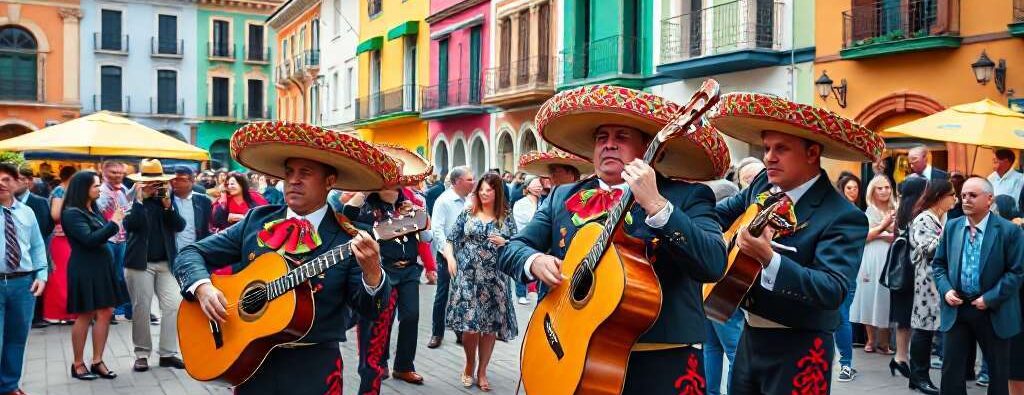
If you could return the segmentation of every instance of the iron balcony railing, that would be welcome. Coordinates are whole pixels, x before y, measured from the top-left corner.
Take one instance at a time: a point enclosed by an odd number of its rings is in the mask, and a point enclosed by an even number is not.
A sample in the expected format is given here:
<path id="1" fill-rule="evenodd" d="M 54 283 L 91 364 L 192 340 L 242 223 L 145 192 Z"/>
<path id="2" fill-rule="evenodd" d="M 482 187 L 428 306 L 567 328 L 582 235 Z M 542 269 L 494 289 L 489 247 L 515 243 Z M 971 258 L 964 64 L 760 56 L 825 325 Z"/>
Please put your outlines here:
<path id="1" fill-rule="evenodd" d="M 478 106 L 481 104 L 482 86 L 480 78 L 466 78 L 468 79 L 451 80 L 444 84 L 429 86 L 423 89 L 422 111 L 424 112 L 452 107 L 469 106 Z"/>
<path id="2" fill-rule="evenodd" d="M 621 35 L 614 35 L 589 42 L 577 44 L 562 51 L 561 69 L 559 75 L 561 84 L 570 83 L 601 76 L 619 74 L 640 74 L 642 54 L 642 42 L 636 37 Z"/>
<path id="3" fill-rule="evenodd" d="M 306 68 L 303 55 L 300 54 L 293 57 L 292 63 L 292 67 L 291 72 L 293 76 L 299 76 L 304 72 Z"/>
<path id="4" fill-rule="evenodd" d="M 99 111 L 103 110 L 120 113 L 131 113 L 131 97 L 129 96 L 120 97 L 104 99 L 102 95 L 94 94 L 92 98 L 93 100 L 93 107 L 94 111 Z"/>
<path id="5" fill-rule="evenodd" d="M 291 62 L 286 59 L 281 62 L 277 67 L 277 81 L 282 83 L 288 80 L 291 76 Z"/>
<path id="6" fill-rule="evenodd" d="M 173 101 L 159 100 L 159 98 L 151 97 L 149 103 L 149 113 L 156 115 L 170 115 L 183 116 L 185 104 L 183 98 L 176 103 Z"/>
<path id="7" fill-rule="evenodd" d="M 94 47 L 95 51 L 114 52 L 125 54 L 129 51 L 129 35 L 117 35 L 98 32 L 94 34 Z"/>
<path id="8" fill-rule="evenodd" d="M 418 101 L 420 96 L 421 86 L 408 84 L 355 99 L 355 120 L 358 122 L 396 113 L 407 112 L 419 112 Z"/>
<path id="9" fill-rule="evenodd" d="M 309 67 L 319 67 L 320 63 L 320 49 L 311 49 L 313 50 L 308 50 L 304 52 L 303 56 L 304 60 L 304 64 Z"/>
<path id="10" fill-rule="evenodd" d="M 951 35 L 959 35 L 959 0 L 911 0 L 900 2 L 877 1 L 873 4 L 853 7 L 850 11 L 842 12 L 844 37 L 843 48 L 851 48 L 866 45 L 932 36 Z"/>
<path id="11" fill-rule="evenodd" d="M 515 61 L 509 65 L 487 69 L 484 76 L 484 96 L 490 96 L 534 89 L 554 89 L 552 74 L 556 58 L 552 56 L 536 56 Z"/>
<path id="12" fill-rule="evenodd" d="M 184 39 L 174 40 L 168 40 L 157 37 L 151 37 L 151 55 L 156 56 L 179 57 L 183 56 L 184 52 Z"/>
<path id="13" fill-rule="evenodd" d="M 250 62 L 270 62 L 270 47 L 255 47 L 245 46 L 245 61 Z"/>
<path id="14" fill-rule="evenodd" d="M 662 40 L 661 63 L 671 63 L 700 57 L 751 49 L 767 49 L 778 50 L 782 48 L 783 25 L 782 20 L 784 3 L 777 0 L 738 0 L 670 17 L 662 21 Z"/>
<path id="15" fill-rule="evenodd" d="M 207 117 L 228 118 L 235 119 L 237 113 L 236 108 L 225 103 L 221 104 L 207 103 L 206 114 Z"/>
<path id="16" fill-rule="evenodd" d="M 1024 0 L 1014 0 L 1013 6 L 1014 18 L 1014 23 L 1019 23 L 1024 22 Z"/>
<path id="17" fill-rule="evenodd" d="M 211 42 L 208 42 L 208 54 L 209 58 L 231 60 L 235 59 L 235 45 L 220 41 L 215 41 Z"/>

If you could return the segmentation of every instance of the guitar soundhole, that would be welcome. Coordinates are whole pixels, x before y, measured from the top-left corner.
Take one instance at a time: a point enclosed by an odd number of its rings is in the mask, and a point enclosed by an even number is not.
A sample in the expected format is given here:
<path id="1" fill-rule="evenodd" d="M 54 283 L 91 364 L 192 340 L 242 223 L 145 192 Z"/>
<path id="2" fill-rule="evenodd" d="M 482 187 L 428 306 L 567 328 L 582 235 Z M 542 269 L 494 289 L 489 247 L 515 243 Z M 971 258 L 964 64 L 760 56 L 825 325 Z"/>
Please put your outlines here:
<path id="1" fill-rule="evenodd" d="M 262 283 L 255 283 L 249 285 L 243 292 L 238 305 L 240 312 L 240 316 L 247 321 L 256 319 L 265 309 L 268 301 L 266 284 Z"/>
<path id="2" fill-rule="evenodd" d="M 573 304 L 575 307 L 580 308 L 588 301 L 593 293 L 594 277 L 593 271 L 581 268 L 575 272 L 572 278 L 570 290 Z"/>

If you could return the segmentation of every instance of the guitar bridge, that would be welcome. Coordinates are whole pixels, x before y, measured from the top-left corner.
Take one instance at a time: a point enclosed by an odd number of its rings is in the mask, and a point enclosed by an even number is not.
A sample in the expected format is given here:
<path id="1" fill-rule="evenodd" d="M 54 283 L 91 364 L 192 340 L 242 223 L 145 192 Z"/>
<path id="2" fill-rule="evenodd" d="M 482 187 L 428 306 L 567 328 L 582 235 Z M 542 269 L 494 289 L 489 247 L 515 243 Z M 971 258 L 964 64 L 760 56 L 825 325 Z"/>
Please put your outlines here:
<path id="1" fill-rule="evenodd" d="M 555 332 L 549 315 L 545 313 L 543 329 L 544 327 L 545 336 L 552 350 L 555 354 L 558 359 L 562 359 L 564 356 L 564 351 L 558 338 L 557 334 Z"/>

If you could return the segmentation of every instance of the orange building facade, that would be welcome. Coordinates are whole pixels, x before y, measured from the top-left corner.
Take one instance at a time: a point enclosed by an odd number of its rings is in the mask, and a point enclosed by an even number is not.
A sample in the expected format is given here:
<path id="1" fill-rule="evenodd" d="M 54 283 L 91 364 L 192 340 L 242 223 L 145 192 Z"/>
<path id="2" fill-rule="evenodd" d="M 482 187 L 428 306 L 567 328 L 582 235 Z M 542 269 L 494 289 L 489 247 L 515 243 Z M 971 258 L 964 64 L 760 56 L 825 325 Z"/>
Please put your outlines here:
<path id="1" fill-rule="evenodd" d="M 275 67 L 275 81 L 277 92 L 277 119 L 321 125 L 318 90 L 321 85 L 317 80 L 320 66 L 320 46 L 319 19 L 321 4 L 319 0 L 290 0 L 277 10 L 267 21 L 277 33 L 276 40 L 277 63 Z"/>
<path id="2" fill-rule="evenodd" d="M 888 144 L 886 165 L 899 181 L 905 167 L 905 150 L 914 143 L 927 143 L 933 152 L 932 163 L 937 167 L 969 174 L 987 175 L 992 172 L 990 150 L 955 144 L 917 140 L 883 132 L 888 128 L 941 111 L 951 106 L 989 98 L 1004 105 L 1012 105 L 1015 96 L 1024 93 L 1024 0 L 1002 0 L 986 2 L 984 6 L 970 2 L 954 0 L 851 0 L 815 2 L 815 32 L 816 54 L 814 76 L 819 79 L 825 72 L 837 89 L 845 79 L 847 92 L 831 92 L 826 98 L 816 95 L 814 104 L 831 110 L 853 119 L 885 136 Z M 998 66 L 993 78 L 983 84 L 977 80 L 971 66 L 980 59 L 983 52 Z M 826 166 L 833 177 L 841 170 L 870 174 L 868 165 L 831 162 Z M 1002 78 L 998 77 L 1000 63 L 1005 65 Z"/>
<path id="3" fill-rule="evenodd" d="M 0 3 L 0 69 L 5 69 L 0 74 L 0 140 L 33 131 L 78 117 L 80 112 L 79 83 L 79 58 L 80 32 L 79 23 L 82 16 L 78 1 L 42 0 L 29 3 Z"/>

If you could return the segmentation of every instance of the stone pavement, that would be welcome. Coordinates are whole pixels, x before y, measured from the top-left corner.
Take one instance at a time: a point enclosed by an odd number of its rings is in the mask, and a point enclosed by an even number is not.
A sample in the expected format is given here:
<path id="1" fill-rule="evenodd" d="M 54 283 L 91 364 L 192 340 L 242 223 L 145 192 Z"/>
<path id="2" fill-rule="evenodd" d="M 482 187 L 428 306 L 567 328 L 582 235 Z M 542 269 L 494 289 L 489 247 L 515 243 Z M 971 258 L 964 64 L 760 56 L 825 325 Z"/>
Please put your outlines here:
<path id="1" fill-rule="evenodd" d="M 69 326 L 55 326 L 32 330 L 29 341 L 22 387 L 27 393 L 57 395 L 122 394 L 155 395 L 206 394 L 225 395 L 231 393 L 227 389 L 203 384 L 191 379 L 184 371 L 156 367 L 155 358 L 150 371 L 141 373 L 130 371 L 134 358 L 132 351 L 130 323 L 124 322 L 112 328 L 105 359 L 109 367 L 120 374 L 115 380 L 99 380 L 84 382 L 72 379 L 69 374 L 72 357 Z M 450 332 L 442 347 L 432 350 L 425 347 L 430 334 L 430 308 L 433 298 L 434 287 L 425 285 L 421 287 L 421 318 L 419 322 L 419 344 L 416 361 L 417 368 L 426 378 L 426 385 L 416 386 L 393 380 L 384 380 L 382 393 L 409 394 L 470 394 L 481 393 L 477 388 L 469 390 L 462 388 L 459 382 L 459 373 L 463 365 L 462 348 L 454 343 L 454 337 Z M 907 379 L 890 377 L 887 365 L 889 357 L 864 353 L 857 348 L 854 362 L 860 373 L 854 381 L 846 383 L 834 383 L 832 393 L 838 395 L 864 395 L 913 394 L 907 388 Z M 516 389 L 519 341 L 511 343 L 498 343 L 489 369 L 493 394 L 514 394 Z M 355 394 L 358 382 L 354 341 L 342 345 L 344 363 L 344 394 Z M 521 334 L 525 329 L 525 324 L 532 305 L 518 307 Z M 982 394 L 985 390 L 968 383 L 969 394 Z M 932 370 L 933 378 L 938 383 L 938 371 Z M 85 356 L 89 358 L 91 345 L 87 345 Z M 348 337 L 354 339 L 354 330 Z"/>

